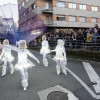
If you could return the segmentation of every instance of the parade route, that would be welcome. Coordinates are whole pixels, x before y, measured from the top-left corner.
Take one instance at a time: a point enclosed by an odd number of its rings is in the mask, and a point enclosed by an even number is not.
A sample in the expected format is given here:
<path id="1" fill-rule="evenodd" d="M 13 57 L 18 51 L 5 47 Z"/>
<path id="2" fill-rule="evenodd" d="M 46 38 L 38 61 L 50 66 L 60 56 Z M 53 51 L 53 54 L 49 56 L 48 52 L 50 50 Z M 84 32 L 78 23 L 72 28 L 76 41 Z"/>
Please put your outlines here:
<path id="1" fill-rule="evenodd" d="M 68 62 L 66 67 L 67 69 L 67 75 L 62 74 L 62 73 L 58 76 L 56 72 L 56 62 L 52 60 L 52 56 L 50 59 L 50 57 L 48 58 L 49 66 L 47 67 L 44 66 L 42 62 L 42 55 L 34 51 L 31 52 L 40 60 L 40 64 L 37 64 L 37 62 L 29 57 L 29 58 L 36 66 L 28 70 L 29 74 L 29 86 L 26 92 L 23 91 L 21 84 L 21 77 L 18 70 L 15 70 L 14 74 L 12 75 L 10 75 L 9 66 L 7 69 L 7 75 L 4 77 L 0 77 L 0 100 L 43 100 L 43 98 L 43 97 L 47 97 L 44 100 L 53 100 L 50 98 L 57 98 L 54 100 L 61 100 L 58 98 L 60 98 L 57 94 L 62 95 L 60 96 L 64 95 L 62 92 L 66 93 L 64 100 L 73 100 L 71 97 L 74 96 L 75 98 L 74 100 L 99 100 L 100 98 L 100 93 L 96 93 L 95 89 L 91 82 L 91 79 L 88 74 L 83 63 L 84 63 L 83 61 L 75 59 L 72 59 L 68 58 Z M 85 62 L 85 63 L 89 63 L 94 70 L 98 77 L 100 76 L 100 64 L 96 63 Z M 14 61 L 13 64 L 16 64 L 17 60 L 17 53 L 13 51 L 12 50 L 12 54 L 15 56 L 16 56 Z M 0 75 L 1 73 L 2 69 L 0 67 Z M 56 90 L 59 93 L 55 93 Z M 70 92 L 71 94 L 71 95 L 69 94 Z M 67 98 L 66 96 L 67 94 Z"/>

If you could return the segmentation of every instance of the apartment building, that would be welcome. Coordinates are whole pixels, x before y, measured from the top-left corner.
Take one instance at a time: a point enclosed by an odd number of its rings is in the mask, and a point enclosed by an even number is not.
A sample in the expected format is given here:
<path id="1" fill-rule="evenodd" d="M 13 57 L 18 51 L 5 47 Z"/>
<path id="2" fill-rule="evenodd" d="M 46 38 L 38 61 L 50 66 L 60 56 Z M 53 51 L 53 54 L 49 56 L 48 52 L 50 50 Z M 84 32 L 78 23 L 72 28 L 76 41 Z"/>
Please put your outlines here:
<path id="1" fill-rule="evenodd" d="M 93 28 L 97 23 L 100 28 L 100 0 L 18 0 L 19 8 L 19 26 L 24 26 L 23 24 L 31 22 L 32 14 L 30 14 L 30 12 L 34 13 L 40 17 L 43 20 L 47 27 L 47 29 L 51 29 L 51 30 L 55 28 L 66 28 L 64 29 L 71 28 Z M 29 17 L 28 21 L 26 20 L 23 18 L 30 15 L 31 17 Z M 23 21 L 22 21 L 23 19 L 25 20 Z M 27 10 L 28 8 L 28 12 Z"/>

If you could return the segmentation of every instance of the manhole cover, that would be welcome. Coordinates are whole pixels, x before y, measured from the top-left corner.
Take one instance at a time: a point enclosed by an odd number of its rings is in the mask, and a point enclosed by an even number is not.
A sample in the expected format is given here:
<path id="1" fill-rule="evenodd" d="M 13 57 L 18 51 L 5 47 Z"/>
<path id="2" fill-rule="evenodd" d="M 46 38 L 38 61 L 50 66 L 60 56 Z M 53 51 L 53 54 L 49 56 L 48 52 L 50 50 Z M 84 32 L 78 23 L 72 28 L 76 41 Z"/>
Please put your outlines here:
<path id="1" fill-rule="evenodd" d="M 59 91 L 53 91 L 55 92 L 51 92 L 47 97 L 47 100 L 68 100 L 68 98 L 67 94 Z"/>

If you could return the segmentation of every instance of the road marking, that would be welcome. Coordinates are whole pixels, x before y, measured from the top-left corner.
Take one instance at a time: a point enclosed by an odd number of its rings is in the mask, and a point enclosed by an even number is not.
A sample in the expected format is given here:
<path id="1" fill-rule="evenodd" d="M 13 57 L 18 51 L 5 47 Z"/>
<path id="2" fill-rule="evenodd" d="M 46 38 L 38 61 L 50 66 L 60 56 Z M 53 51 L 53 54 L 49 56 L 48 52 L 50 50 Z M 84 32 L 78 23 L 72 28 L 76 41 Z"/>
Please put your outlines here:
<path id="1" fill-rule="evenodd" d="M 100 95 L 95 94 L 94 91 L 91 90 L 88 86 L 89 85 L 87 85 L 75 74 L 69 69 L 66 67 L 67 71 L 71 74 L 72 74 L 73 78 L 74 76 L 78 82 L 89 92 L 92 97 L 96 99 L 100 99 Z M 39 53 L 35 51 L 35 53 L 38 53 L 39 55 Z M 50 59 L 54 61 L 51 57 Z"/>
<path id="2" fill-rule="evenodd" d="M 70 70 L 71 69 L 66 68 L 68 72 L 69 71 L 77 80 L 78 81 L 79 81 L 82 86 L 90 93 L 93 98 L 100 99 L 100 95 L 96 95 L 84 82 L 76 75 Z"/>
<path id="3" fill-rule="evenodd" d="M 88 75 L 91 81 L 92 82 L 96 81 L 100 78 L 99 77 L 98 75 L 90 64 L 86 62 L 83 62 L 83 64 Z M 96 84 L 98 85 L 93 85 L 94 89 L 95 89 L 96 93 L 100 93 L 100 84 Z"/>
<path id="4" fill-rule="evenodd" d="M 50 87 L 48 88 L 37 92 L 40 98 L 40 100 L 47 100 L 47 97 L 51 92 L 56 91 L 60 91 L 64 93 L 66 93 L 67 97 L 68 95 L 68 100 L 78 100 L 80 99 L 76 97 L 72 92 L 67 89 L 62 87 L 63 86 L 57 85 L 56 86 Z"/>

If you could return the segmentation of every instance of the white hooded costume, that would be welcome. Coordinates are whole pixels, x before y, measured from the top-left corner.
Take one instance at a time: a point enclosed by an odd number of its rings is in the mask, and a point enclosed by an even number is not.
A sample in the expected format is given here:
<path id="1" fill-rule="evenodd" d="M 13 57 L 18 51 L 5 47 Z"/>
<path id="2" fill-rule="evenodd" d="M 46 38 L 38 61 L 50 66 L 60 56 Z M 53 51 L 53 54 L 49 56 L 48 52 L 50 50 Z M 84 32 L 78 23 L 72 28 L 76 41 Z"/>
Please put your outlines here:
<path id="1" fill-rule="evenodd" d="M 35 65 L 30 61 L 29 62 L 28 55 L 30 56 L 30 57 L 34 59 L 39 63 L 39 60 L 27 49 L 26 48 L 27 48 L 26 41 L 25 40 L 21 40 L 17 42 L 18 47 L 10 47 L 10 48 L 18 53 L 18 61 L 16 65 L 15 64 L 15 69 L 18 69 L 22 77 L 22 85 L 25 91 L 27 89 L 28 85 L 28 74 L 27 69 Z M 20 49 L 22 48 L 20 47 L 22 43 L 25 43 L 25 47 L 24 49 Z"/>
<path id="2" fill-rule="evenodd" d="M 5 39 L 3 42 L 2 48 L 2 52 L 0 56 L 0 58 L 4 63 L 4 65 L 2 69 L 2 75 L 1 76 L 7 75 L 6 74 L 7 62 L 9 63 L 10 71 L 11 74 L 13 74 L 14 70 L 12 62 L 14 59 L 14 58 L 11 53 L 11 49 L 8 47 L 10 47 L 9 42 L 9 40 Z M 8 45 L 6 45 L 6 42 L 8 42 Z"/>
<path id="3" fill-rule="evenodd" d="M 50 53 L 49 45 L 47 39 L 46 41 L 46 37 L 44 36 L 42 36 L 42 48 L 41 47 L 40 54 L 44 55 L 43 56 L 43 64 L 47 67 L 48 66 L 48 62 L 46 56 L 49 52 Z M 45 37 L 45 40 L 43 40 L 44 39 Z"/>
<path id="4" fill-rule="evenodd" d="M 55 49 L 56 50 L 51 50 L 51 52 L 56 52 L 56 57 L 55 55 L 54 59 L 57 63 L 56 67 L 57 71 L 58 76 L 59 75 L 61 71 L 60 68 L 61 68 L 63 73 L 66 75 L 67 74 L 65 65 L 67 64 L 66 51 L 65 53 L 64 41 L 60 39 L 59 38 L 58 43 Z"/>

